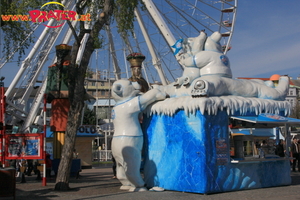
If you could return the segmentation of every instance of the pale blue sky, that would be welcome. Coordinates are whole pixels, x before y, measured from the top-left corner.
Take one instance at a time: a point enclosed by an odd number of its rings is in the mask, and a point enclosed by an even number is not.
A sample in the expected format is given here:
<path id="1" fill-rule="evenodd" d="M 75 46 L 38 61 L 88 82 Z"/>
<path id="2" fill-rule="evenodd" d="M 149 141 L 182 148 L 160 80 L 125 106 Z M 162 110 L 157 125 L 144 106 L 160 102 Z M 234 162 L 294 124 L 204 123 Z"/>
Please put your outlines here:
<path id="1" fill-rule="evenodd" d="M 300 56 L 300 0 L 240 0 L 238 5 L 237 18 L 234 35 L 232 41 L 232 50 L 228 52 L 234 77 L 268 77 L 275 73 L 281 74 L 282 75 L 287 74 L 295 78 L 300 75 L 300 64 L 299 60 Z"/>
<path id="2" fill-rule="evenodd" d="M 227 55 L 229 57 L 234 78 L 241 77 L 269 77 L 273 74 L 277 73 L 282 75 L 287 74 L 295 79 L 300 73 L 300 64 L 298 59 L 300 58 L 300 0 L 239 0 L 238 4 L 237 17 L 234 33 L 231 44 L 232 48 Z M 15 62 L 3 67 L 0 72 L 0 76 L 6 76 L 5 86 L 8 86 L 19 69 Z"/>

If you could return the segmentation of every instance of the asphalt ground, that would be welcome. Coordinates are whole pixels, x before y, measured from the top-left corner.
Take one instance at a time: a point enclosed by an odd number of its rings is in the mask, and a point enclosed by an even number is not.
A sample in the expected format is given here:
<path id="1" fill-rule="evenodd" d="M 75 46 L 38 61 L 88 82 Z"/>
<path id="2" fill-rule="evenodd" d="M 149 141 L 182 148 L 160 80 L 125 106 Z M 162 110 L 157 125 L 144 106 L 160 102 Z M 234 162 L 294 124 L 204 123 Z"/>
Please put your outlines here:
<path id="1" fill-rule="evenodd" d="M 69 184 L 71 191 L 62 192 L 54 190 L 55 182 L 55 178 L 51 179 L 47 178 L 47 183 L 44 187 L 41 180 L 36 180 L 37 176 L 32 173 L 32 176 L 25 176 L 26 183 L 21 183 L 21 177 L 18 177 L 16 183 L 16 200 L 36 200 L 40 199 L 47 200 L 49 199 L 66 200 L 105 199 L 112 200 L 175 200 L 181 200 L 185 199 L 192 200 L 196 199 L 213 200 L 233 200 L 231 199 L 245 200 L 249 199 L 280 200 L 287 199 L 292 200 L 300 199 L 300 172 L 291 172 L 292 184 L 289 186 L 276 187 L 257 189 L 247 190 L 228 192 L 224 193 L 210 194 L 207 195 L 203 194 L 189 193 L 173 191 L 153 192 L 154 191 L 138 192 L 133 192 L 123 191 L 119 189 L 121 185 L 117 179 L 113 179 L 112 168 L 109 166 L 99 166 L 101 165 L 88 169 L 83 169 L 78 179 L 75 177 L 70 177 Z M 12 197 L 0 197 L 0 200 L 13 199 Z"/>

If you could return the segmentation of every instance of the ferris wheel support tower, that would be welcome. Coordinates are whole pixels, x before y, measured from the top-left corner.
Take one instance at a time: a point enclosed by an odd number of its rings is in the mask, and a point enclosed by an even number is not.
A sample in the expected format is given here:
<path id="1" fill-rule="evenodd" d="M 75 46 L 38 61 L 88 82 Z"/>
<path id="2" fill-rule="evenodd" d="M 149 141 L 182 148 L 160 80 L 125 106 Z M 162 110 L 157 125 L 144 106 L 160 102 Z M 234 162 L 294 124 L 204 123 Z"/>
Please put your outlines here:
<path id="1" fill-rule="evenodd" d="M 175 44 L 176 40 L 174 36 L 173 35 L 162 17 L 159 12 L 152 0 L 143 0 L 144 3 L 148 11 L 152 17 L 156 24 L 159 29 L 163 35 L 165 39 L 171 48 L 172 45 Z"/>

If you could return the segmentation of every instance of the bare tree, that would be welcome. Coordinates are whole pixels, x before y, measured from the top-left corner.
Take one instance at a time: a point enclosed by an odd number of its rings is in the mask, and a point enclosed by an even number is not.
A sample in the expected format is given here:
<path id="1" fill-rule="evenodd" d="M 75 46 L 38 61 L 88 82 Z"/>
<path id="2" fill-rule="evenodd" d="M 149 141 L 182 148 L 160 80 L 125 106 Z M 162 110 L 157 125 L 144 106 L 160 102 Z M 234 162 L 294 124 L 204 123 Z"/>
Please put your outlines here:
<path id="1" fill-rule="evenodd" d="M 293 108 L 292 107 L 291 115 L 289 117 L 300 119 L 300 104 L 298 100 L 299 99 L 297 99 L 295 104 Z"/>

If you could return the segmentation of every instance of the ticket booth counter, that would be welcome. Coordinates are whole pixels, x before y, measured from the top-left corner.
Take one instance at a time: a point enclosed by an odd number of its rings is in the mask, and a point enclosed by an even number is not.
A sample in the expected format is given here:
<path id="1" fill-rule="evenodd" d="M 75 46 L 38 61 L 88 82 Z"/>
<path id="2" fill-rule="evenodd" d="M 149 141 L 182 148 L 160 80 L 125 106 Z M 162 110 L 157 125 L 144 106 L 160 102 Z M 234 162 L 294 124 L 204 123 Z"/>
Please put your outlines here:
<path id="1" fill-rule="evenodd" d="M 242 128 L 240 129 L 231 129 L 230 140 L 230 150 L 231 158 L 235 160 L 251 160 L 259 158 L 279 158 L 279 156 L 275 155 L 276 138 L 275 129 L 277 128 L 261 128 L 257 129 L 253 128 Z"/>
<path id="2" fill-rule="evenodd" d="M 254 140 L 252 135 L 246 135 L 238 133 L 233 133 L 232 135 L 231 133 L 230 144 L 230 150 L 231 158 L 239 160 L 242 160 L 253 157 L 257 152 L 255 151 Z"/>
<path id="3" fill-rule="evenodd" d="M 267 114 L 269 115 L 249 116 L 232 116 L 231 119 L 235 121 L 234 124 L 242 124 L 242 127 L 236 128 L 231 129 L 230 145 L 231 157 L 234 162 L 245 161 L 249 160 L 254 161 L 254 160 L 261 161 L 261 159 L 284 160 L 290 160 L 290 157 L 280 157 L 275 154 L 275 147 L 279 140 L 280 139 L 284 139 L 285 143 L 286 155 L 290 155 L 289 152 L 289 148 L 291 144 L 291 136 L 289 130 L 289 125 L 300 124 L 300 120 L 292 118 L 282 117 L 275 115 Z M 283 126 L 285 130 L 286 135 L 285 139 L 279 132 L 279 127 Z M 266 145 L 262 145 L 263 142 Z"/>

